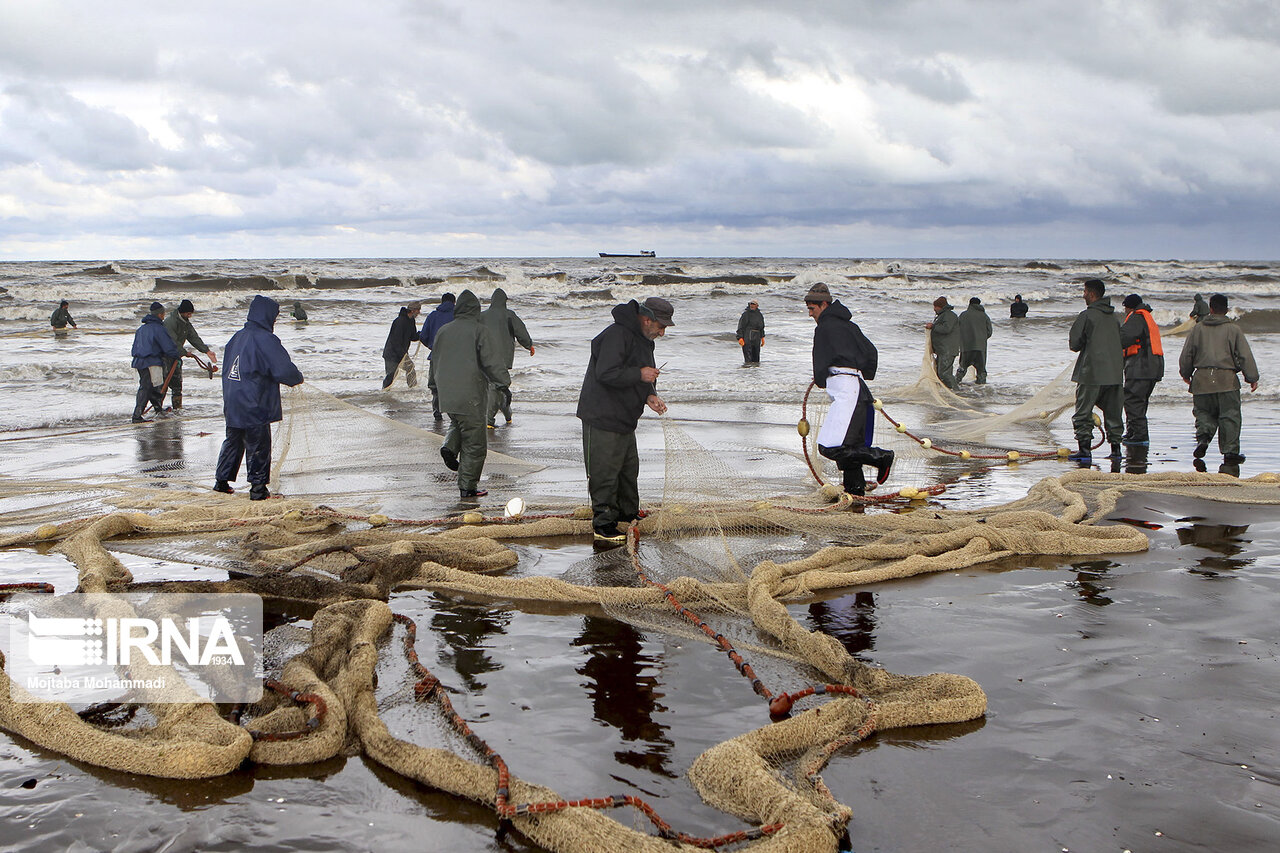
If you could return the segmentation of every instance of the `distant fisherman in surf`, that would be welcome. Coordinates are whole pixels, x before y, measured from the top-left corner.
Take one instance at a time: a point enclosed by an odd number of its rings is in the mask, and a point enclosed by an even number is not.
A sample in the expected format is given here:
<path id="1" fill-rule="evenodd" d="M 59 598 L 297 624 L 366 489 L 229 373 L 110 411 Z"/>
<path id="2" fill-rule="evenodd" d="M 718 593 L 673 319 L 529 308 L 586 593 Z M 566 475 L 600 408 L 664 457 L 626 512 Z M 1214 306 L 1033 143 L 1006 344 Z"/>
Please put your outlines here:
<path id="1" fill-rule="evenodd" d="M 878 351 L 853 320 L 851 312 L 838 301 L 834 301 L 825 283 L 816 283 L 803 298 L 809 314 L 816 322 L 812 352 L 814 384 L 825 390 L 831 401 L 817 438 L 819 454 L 834 461 L 843 474 L 843 489 L 850 495 L 863 496 L 866 489 L 863 465 L 877 468 L 877 483 L 885 483 L 894 460 L 894 451 L 871 446 L 874 436 L 874 402 L 865 380 L 874 380 L 878 362 Z"/>
<path id="2" fill-rule="evenodd" d="M 987 315 L 979 297 L 970 298 L 968 307 L 959 317 L 961 344 L 960 360 L 956 378 L 958 384 L 962 381 L 970 366 L 975 368 L 977 384 L 987 384 L 987 355 L 988 341 L 993 332 L 993 324 Z"/>
<path id="3" fill-rule="evenodd" d="M 242 459 L 246 462 L 251 501 L 269 498 L 267 485 L 270 479 L 271 449 L 271 424 L 282 420 L 280 385 L 297 386 L 303 382 L 303 376 L 273 330 L 280 308 L 276 300 L 257 294 L 249 307 L 246 323 L 227 343 L 224 353 L 225 370 L 222 375 L 222 384 L 226 433 L 217 461 L 215 491 L 233 493 L 231 482 L 237 479 Z"/>
<path id="4" fill-rule="evenodd" d="M 52 314 L 50 320 L 51 326 L 56 330 L 64 330 L 69 325 L 74 328 L 78 328 L 69 311 L 69 302 L 65 299 L 60 302 L 59 306 Z"/>
<path id="5" fill-rule="evenodd" d="M 411 346 L 417 338 L 418 332 L 415 318 L 420 314 L 421 302 L 414 301 L 401 308 L 399 314 L 392 324 L 383 351 L 383 355 L 386 373 L 382 387 L 384 391 L 390 388 L 403 364 L 407 386 L 412 389 L 417 383 L 416 370 L 412 360 L 406 358 Z"/>
<path id="6" fill-rule="evenodd" d="M 757 300 L 752 299 L 741 316 L 736 331 L 737 342 L 742 349 L 745 364 L 760 364 L 760 351 L 764 341 L 765 322 Z"/>
<path id="7" fill-rule="evenodd" d="M 211 365 L 216 367 L 217 359 L 213 348 L 204 343 L 189 320 L 195 312 L 194 304 L 188 299 L 183 299 L 176 310 L 165 317 L 163 323 L 173 343 L 180 348 L 187 342 L 198 351 L 208 356 Z M 173 359 L 166 356 L 162 367 L 169 379 L 168 388 L 171 399 L 171 405 L 174 410 L 181 410 L 183 405 L 183 371 L 181 359 Z M 193 353 L 188 350 L 183 354 L 189 356 Z"/>
<path id="8" fill-rule="evenodd" d="M 184 354 L 172 340 L 163 323 L 165 315 L 164 306 L 159 302 L 153 302 L 135 333 L 131 351 L 133 368 L 139 372 L 139 384 L 131 423 L 145 423 L 143 414 L 148 404 L 155 408 L 159 416 L 163 417 L 163 394 L 164 374 L 162 366 L 165 358 L 180 359 Z"/>

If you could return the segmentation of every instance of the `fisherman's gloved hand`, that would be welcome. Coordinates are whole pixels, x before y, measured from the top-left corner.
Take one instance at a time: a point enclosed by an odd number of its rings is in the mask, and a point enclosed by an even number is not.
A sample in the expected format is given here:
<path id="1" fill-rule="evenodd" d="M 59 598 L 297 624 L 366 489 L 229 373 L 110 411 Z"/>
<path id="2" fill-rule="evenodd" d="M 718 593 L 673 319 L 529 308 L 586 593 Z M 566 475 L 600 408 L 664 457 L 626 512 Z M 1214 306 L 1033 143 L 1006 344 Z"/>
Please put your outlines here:
<path id="1" fill-rule="evenodd" d="M 530 356 L 533 356 L 535 351 L 533 346 L 531 345 L 529 348 L 529 352 Z"/>
<path id="2" fill-rule="evenodd" d="M 738 342 L 739 346 L 744 346 L 746 341 L 742 338 L 738 338 Z"/>

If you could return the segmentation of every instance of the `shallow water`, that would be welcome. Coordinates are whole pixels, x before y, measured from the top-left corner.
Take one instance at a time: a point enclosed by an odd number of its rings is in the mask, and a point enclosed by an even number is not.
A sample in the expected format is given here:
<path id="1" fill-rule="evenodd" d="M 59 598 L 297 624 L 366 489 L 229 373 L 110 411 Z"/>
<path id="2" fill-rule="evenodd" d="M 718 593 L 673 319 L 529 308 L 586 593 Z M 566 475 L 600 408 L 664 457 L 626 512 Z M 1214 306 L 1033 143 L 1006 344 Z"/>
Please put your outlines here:
<path id="1" fill-rule="evenodd" d="M 1079 561 L 1031 559 L 880 584 L 791 608 L 803 622 L 836 635 L 858 658 L 900 673 L 955 672 L 975 678 L 990 698 L 987 717 L 971 723 L 890 731 L 838 754 L 822 775 L 837 798 L 854 809 L 849 838 L 853 850 L 1271 850 L 1280 834 L 1279 678 L 1280 511 L 1134 494 L 1112 516 L 1155 523 L 1149 553 Z M 453 704 L 521 777 L 574 797 L 635 792 L 681 830 L 709 836 L 742 828 L 737 820 L 701 804 L 682 774 L 703 749 L 768 721 L 766 709 L 724 657 L 703 644 L 632 628 L 597 612 L 550 607 L 516 611 L 424 592 L 393 596 L 392 608 L 417 619 L 421 660 L 450 687 Z M 91 768 L 0 733 L 0 846 L 28 850 L 533 850 L 519 835 L 503 834 L 490 810 L 428 790 L 359 757 L 299 768 L 251 768 L 208 782 L 157 780 Z M 6 401 L 0 447 L 6 475 L 84 482 L 130 474 L 161 484 L 206 486 L 221 427 L 213 388 L 195 387 L 188 414 L 139 429 L 117 423 L 131 402 L 131 376 L 118 364 L 132 324 L 132 304 L 111 283 L 95 285 L 120 312 L 110 333 L 62 341 L 6 334 L 0 376 Z M 802 462 L 763 464 L 764 450 L 796 456 L 798 403 L 807 370 L 808 321 L 788 314 L 797 278 L 822 274 L 765 259 L 732 268 L 782 270 L 771 285 L 716 284 L 733 292 L 708 299 L 678 281 L 658 289 L 677 300 L 677 326 L 659 346 L 659 361 L 669 354 L 672 413 L 683 430 L 735 470 L 755 471 L 779 492 L 811 489 Z M 578 290 L 583 276 L 571 271 L 564 279 L 539 279 L 514 302 L 539 342 L 533 369 L 526 360 L 513 425 L 492 434 L 493 449 L 546 466 L 532 475 L 486 477 L 491 512 L 518 494 L 534 509 L 585 499 L 574 407 L 583 347 L 614 300 L 653 291 L 646 284 L 609 284 L 610 297 L 557 307 L 557 288 Z M 968 261 L 963 269 L 935 264 L 920 286 L 893 292 L 868 263 L 865 284 L 880 312 L 871 337 L 882 343 L 885 385 L 911 379 L 919 363 L 919 316 L 942 281 L 1014 283 L 1052 310 L 1023 327 L 998 320 L 990 388 L 969 392 L 980 407 L 995 410 L 1024 398 L 1066 364 L 1065 325 L 1078 309 L 1074 289 L 1057 299 L 1056 282 L 1094 266 L 1057 271 Z M 342 291 L 344 322 L 281 330 L 313 383 L 397 420 L 435 431 L 420 389 L 377 393 L 377 356 L 351 350 L 378 347 L 402 290 Z M 331 489 L 365 508 L 411 519 L 456 512 L 456 491 L 429 443 L 393 449 L 391 467 L 334 474 Z M 991 506 L 1022 496 L 1033 482 L 1069 469 L 1055 460 L 989 467 L 934 458 L 902 466 L 913 476 L 951 484 L 938 505 Z M 1190 471 L 1189 400 L 1168 380 L 1152 407 L 1151 471 Z M 722 325 L 735 320 L 749 287 L 765 287 L 761 305 L 779 326 L 760 370 L 743 370 Z M 1245 399 L 1245 476 L 1280 468 L 1280 422 L 1269 386 Z M 1273 296 L 1272 268 L 1201 265 L 1169 274 L 1168 293 L 1261 277 L 1240 303 L 1263 311 Z M 586 539 L 519 543 L 520 573 L 560 576 L 598 559 Z M 0 550 L 0 578 L 50 580 L 62 592 L 74 588 L 75 570 L 59 555 Z M 643 498 L 659 501 L 669 460 L 657 419 L 647 415 L 640 428 Z M 226 305 L 197 315 L 198 329 L 221 346 L 249 294 L 213 294 Z M 120 553 L 137 578 L 218 577 L 217 570 Z M 1070 438 L 1066 418 L 1025 431 L 1023 439 L 1054 447 Z M 1261 327 L 1249 332 L 1265 376 L 1278 335 Z M 49 363 L 48 355 L 83 344 L 95 355 L 87 361 Z M 0 528 L 24 527 L 21 502 L 9 502 Z M 14 372 L 16 362 L 40 366 L 43 389 Z M 1052 356 L 1020 371 L 1009 366 L 1052 346 Z M 896 413 L 915 425 L 932 413 L 908 405 Z"/>

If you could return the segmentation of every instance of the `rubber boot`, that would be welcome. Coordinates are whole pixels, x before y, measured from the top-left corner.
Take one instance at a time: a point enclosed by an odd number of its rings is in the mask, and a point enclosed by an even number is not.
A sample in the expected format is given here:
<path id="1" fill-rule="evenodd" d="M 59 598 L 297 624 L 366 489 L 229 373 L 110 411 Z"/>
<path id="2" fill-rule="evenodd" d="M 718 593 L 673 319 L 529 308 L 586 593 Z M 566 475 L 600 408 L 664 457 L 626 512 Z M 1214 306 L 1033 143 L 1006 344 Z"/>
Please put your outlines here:
<path id="1" fill-rule="evenodd" d="M 850 463 L 849 467 L 843 470 L 843 490 L 850 495 L 861 496 L 865 496 L 865 478 L 863 474 L 861 464 L 857 463 Z"/>
<path id="2" fill-rule="evenodd" d="M 877 483 L 882 484 L 887 480 L 891 469 L 895 459 L 895 451 L 873 447 L 869 449 L 869 455 L 871 460 L 871 464 L 875 466 L 877 470 Z"/>
<path id="3" fill-rule="evenodd" d="M 1078 462 L 1083 466 L 1091 465 L 1092 461 L 1092 455 L 1089 440 L 1078 440 L 1078 450 L 1068 456 L 1069 460 Z"/>
<path id="4" fill-rule="evenodd" d="M 1111 449 L 1110 458 L 1115 459 L 1120 459 L 1123 455 L 1122 447 L 1121 443 L 1111 443 Z"/>

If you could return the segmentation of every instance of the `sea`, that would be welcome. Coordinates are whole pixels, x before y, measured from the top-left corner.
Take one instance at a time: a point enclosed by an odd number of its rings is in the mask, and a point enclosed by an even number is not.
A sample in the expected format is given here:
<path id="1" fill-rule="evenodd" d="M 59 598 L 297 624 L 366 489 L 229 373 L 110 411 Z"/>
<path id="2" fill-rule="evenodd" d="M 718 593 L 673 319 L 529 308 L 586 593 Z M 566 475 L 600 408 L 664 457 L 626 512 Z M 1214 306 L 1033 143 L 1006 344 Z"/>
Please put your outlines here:
<path id="1" fill-rule="evenodd" d="M 614 304 L 657 295 L 673 303 L 675 324 L 656 345 L 667 416 L 732 468 L 769 449 L 790 455 L 792 478 L 771 483 L 778 490 L 811 491 L 795 429 L 810 376 L 812 328 L 802 296 L 824 281 L 880 350 L 873 390 L 910 385 L 919 376 L 932 301 L 944 295 L 959 311 L 978 296 L 993 321 L 986 386 L 963 385 L 966 406 L 989 414 L 1010 410 L 1054 382 L 1075 359 L 1066 342 L 1086 278 L 1103 279 L 1114 304 L 1137 292 L 1166 331 L 1186 320 L 1196 294 L 1224 293 L 1263 373 L 1258 391 L 1245 391 L 1241 478 L 1279 470 L 1280 261 L 661 257 L 639 258 L 108 260 L 0 263 L 0 476 L 27 483 L 149 478 L 158 486 L 207 488 L 221 430 L 220 383 L 187 368 L 182 417 L 130 425 L 137 375 L 129 366 L 132 335 L 151 302 L 194 302 L 193 325 L 219 357 L 258 293 L 282 303 L 276 331 L 311 387 L 367 412 L 437 435 L 425 386 L 381 388 L 383 343 L 400 306 L 470 289 L 484 302 L 500 287 L 533 336 L 534 353 L 515 351 L 513 421 L 490 434 L 493 450 L 547 466 L 532 475 L 486 474 L 488 513 L 518 495 L 533 509 L 586 499 L 575 408 L 591 339 L 609 323 Z M 1061 850 L 1268 851 L 1280 835 L 1280 749 L 1275 734 L 1280 648 L 1280 512 L 1261 507 L 1135 493 L 1105 523 L 1140 523 L 1152 542 L 1146 554 L 1025 558 L 843 591 L 790 609 L 806 628 L 826 630 L 861 660 L 905 674 L 952 672 L 974 677 L 988 694 L 988 715 L 966 724 L 894 730 L 838 752 L 822 777 L 854 814 L 842 850 Z M 702 750 L 768 721 L 749 687 L 712 647 L 615 621 L 593 609 L 526 610 L 423 590 L 394 594 L 391 607 L 419 621 L 418 651 L 470 724 L 503 754 L 517 776 L 577 798 L 623 793 L 645 797 L 677 830 L 712 836 L 749 827 L 698 800 L 683 773 Z M 538 851 L 485 807 L 430 790 L 357 755 L 296 768 L 247 766 L 219 780 L 158 780 L 90 767 L 0 730 L 0 848 L 16 850 Z M 361 480 L 349 469 L 333 475 L 329 503 L 417 519 L 458 512 L 457 489 L 431 444 L 408 440 L 384 453 L 402 469 Z M 1073 467 L 1058 460 L 980 466 L 948 458 L 911 470 L 949 485 L 946 493 L 910 511 L 996 506 Z M 1175 369 L 1182 338 L 1166 337 L 1166 375 L 1151 399 L 1151 448 L 1141 471 L 1192 472 L 1192 402 Z M 522 572 L 563 578 L 601 558 L 586 537 L 513 544 Z M 65 557 L 44 548 L 0 549 L 0 581 L 46 580 L 69 593 L 76 573 Z M 639 430 L 644 501 L 661 499 L 663 469 L 686 462 L 666 449 L 656 416 L 646 413 Z M 218 576 L 206 566 L 121 551 L 114 552 L 140 580 Z M 749 300 L 758 300 L 767 325 L 760 365 L 744 366 L 734 329 Z M 1072 445 L 1069 413 L 1008 439 L 1023 450 Z M 885 406 L 915 430 L 946 428 L 926 406 Z M 64 298 L 79 328 L 55 334 L 48 317 Z M 1031 306 L 1026 320 L 1010 320 L 1008 306 L 1016 293 Z M 647 821 L 621 813 L 610 815 L 644 831 Z M 307 323 L 288 317 L 295 300 L 306 308 Z"/>

